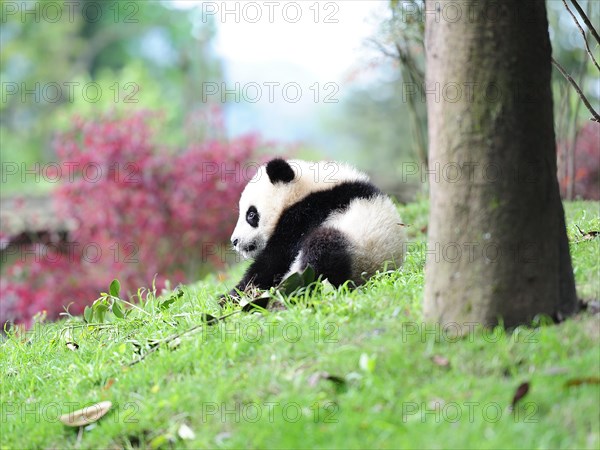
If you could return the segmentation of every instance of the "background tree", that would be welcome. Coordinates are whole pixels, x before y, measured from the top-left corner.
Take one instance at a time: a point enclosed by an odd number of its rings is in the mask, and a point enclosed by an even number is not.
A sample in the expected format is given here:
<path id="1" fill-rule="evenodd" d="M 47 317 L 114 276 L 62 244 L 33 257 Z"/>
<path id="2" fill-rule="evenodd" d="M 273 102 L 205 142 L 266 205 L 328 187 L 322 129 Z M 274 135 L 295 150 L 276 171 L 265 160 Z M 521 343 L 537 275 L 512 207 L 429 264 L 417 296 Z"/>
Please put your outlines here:
<path id="1" fill-rule="evenodd" d="M 332 126 L 339 128 L 336 138 L 327 144 L 332 147 L 341 142 L 346 154 L 348 148 L 356 147 L 355 153 L 359 154 L 363 148 L 374 146 L 384 155 L 382 164 L 367 155 L 357 161 L 361 166 L 370 168 L 385 188 L 397 195 L 406 190 L 407 183 L 420 185 L 411 187 L 427 190 L 427 125 L 424 77 L 425 57 L 424 46 L 425 0 L 389 0 L 389 13 L 382 17 L 376 33 L 369 42 L 384 58 L 375 60 L 377 69 L 387 68 L 388 78 L 375 82 L 364 92 L 356 92 L 338 113 Z M 556 68 L 553 72 L 552 88 L 554 99 L 555 128 L 558 146 L 558 171 L 562 198 L 600 199 L 600 162 L 597 157 L 598 142 L 592 138 L 600 135 L 600 125 L 589 120 L 591 115 L 574 88 Z M 591 104 L 600 109 L 600 94 L 596 88 L 600 80 L 600 74 L 590 56 L 598 52 L 598 44 L 587 24 L 600 23 L 600 2 L 593 0 L 555 0 L 547 2 L 553 57 L 576 82 Z M 452 20 L 455 4 L 448 2 L 439 12 Z M 418 163 L 422 170 L 413 175 L 414 163 Z M 364 70 L 373 70 L 373 61 L 369 60 Z"/>
<path id="2" fill-rule="evenodd" d="M 562 20 L 557 20 L 560 24 L 562 39 L 555 39 L 553 43 L 553 63 L 555 67 L 553 85 L 554 96 L 557 100 L 555 104 L 555 123 L 558 145 L 558 174 L 562 197 L 569 200 L 576 198 L 600 199 L 600 163 L 597 153 L 600 142 L 600 125 L 597 112 L 600 108 L 600 94 L 597 89 L 600 78 L 600 67 L 596 55 L 600 44 L 600 38 L 593 24 L 600 22 L 600 3 L 591 1 L 583 2 L 576 0 L 549 2 L 549 16 L 552 17 L 552 12 L 560 11 Z M 580 48 L 574 48 L 573 43 L 578 43 Z"/>
<path id="3" fill-rule="evenodd" d="M 431 206 L 428 241 L 430 253 L 427 260 L 424 310 L 427 319 L 445 324 L 475 322 L 490 326 L 501 320 L 507 326 L 526 323 L 539 313 L 560 317 L 575 311 L 577 302 L 562 205 L 558 189 L 551 81 L 551 48 L 544 0 L 498 2 L 485 0 L 461 2 L 461 14 L 443 10 L 444 3 L 427 1 L 426 45 L 427 55 L 426 85 L 439 90 L 440 95 L 428 95 L 429 166 L 436 174 L 430 178 Z"/>

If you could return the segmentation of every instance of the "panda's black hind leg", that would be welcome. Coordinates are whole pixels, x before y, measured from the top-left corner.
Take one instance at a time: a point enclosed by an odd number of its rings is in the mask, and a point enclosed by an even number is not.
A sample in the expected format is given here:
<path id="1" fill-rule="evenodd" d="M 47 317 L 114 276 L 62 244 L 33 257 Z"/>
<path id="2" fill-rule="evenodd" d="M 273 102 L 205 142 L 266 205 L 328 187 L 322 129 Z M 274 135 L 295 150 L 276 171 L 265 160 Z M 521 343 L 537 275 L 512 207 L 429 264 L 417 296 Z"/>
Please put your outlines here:
<path id="1" fill-rule="evenodd" d="M 315 230 L 307 236 L 303 243 L 301 248 L 302 254 L 300 262 L 302 267 L 306 267 L 309 263 L 315 271 L 317 276 L 321 276 L 324 279 L 328 279 L 330 283 L 336 287 L 351 279 L 352 271 L 352 260 L 350 252 L 350 243 L 343 233 L 333 228 L 327 227 L 322 227 Z"/>

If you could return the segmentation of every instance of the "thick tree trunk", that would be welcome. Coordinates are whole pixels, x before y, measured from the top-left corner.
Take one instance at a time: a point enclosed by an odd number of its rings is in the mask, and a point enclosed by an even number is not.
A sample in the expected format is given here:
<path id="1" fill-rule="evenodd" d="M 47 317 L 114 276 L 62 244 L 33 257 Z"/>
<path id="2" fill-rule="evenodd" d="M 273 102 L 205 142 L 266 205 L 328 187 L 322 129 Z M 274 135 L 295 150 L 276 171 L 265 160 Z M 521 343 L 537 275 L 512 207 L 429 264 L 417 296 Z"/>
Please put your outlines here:
<path id="1" fill-rule="evenodd" d="M 455 2 L 426 0 L 426 31 L 428 111 L 430 152 L 429 159 L 431 209 L 430 213 L 424 308 L 426 319 L 444 324 L 457 324 L 460 331 L 467 331 L 473 322 L 491 326 L 501 321 L 507 326 L 527 323 L 537 314 L 565 316 L 576 309 L 577 301 L 561 200 L 558 186 L 551 88 L 551 48 L 544 0 L 470 0 Z"/>

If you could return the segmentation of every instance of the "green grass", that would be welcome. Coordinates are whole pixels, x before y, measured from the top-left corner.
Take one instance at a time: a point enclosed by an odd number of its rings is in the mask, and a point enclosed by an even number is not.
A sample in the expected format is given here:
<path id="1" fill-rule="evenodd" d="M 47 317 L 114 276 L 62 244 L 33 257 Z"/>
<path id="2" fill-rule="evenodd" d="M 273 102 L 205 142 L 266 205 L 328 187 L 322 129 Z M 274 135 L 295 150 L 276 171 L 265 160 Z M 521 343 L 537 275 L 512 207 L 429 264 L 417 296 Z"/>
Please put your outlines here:
<path id="1" fill-rule="evenodd" d="M 432 325 L 423 326 L 421 308 L 425 253 L 412 250 L 400 272 L 383 273 L 358 290 L 327 290 L 320 295 L 304 296 L 284 311 L 236 314 L 213 326 L 205 326 L 166 345 L 131 367 L 140 346 L 147 351 L 152 340 L 163 339 L 201 323 L 204 312 L 217 316 L 234 308 L 221 311 L 214 298 L 227 288 L 214 277 L 184 288 L 183 296 L 167 308 L 159 308 L 164 298 L 149 296 L 124 320 L 108 317 L 104 326 L 84 327 L 80 318 L 35 326 L 27 335 L 8 335 L 0 349 L 2 393 L 1 448 L 118 448 L 122 447 L 255 448 L 321 447 L 326 448 L 598 448 L 600 444 L 600 389 L 593 377 L 600 376 L 599 316 L 584 312 L 556 326 L 523 327 L 510 334 L 499 328 L 457 340 Z M 583 240 L 575 224 L 585 231 L 600 229 L 599 203 L 579 202 L 567 204 L 568 229 L 579 295 L 586 300 L 599 299 L 598 274 L 600 239 Z M 79 443 L 76 430 L 64 426 L 56 417 L 103 400 L 113 401 L 113 408 L 104 418 L 84 430 Z M 411 241 L 424 243 L 427 203 L 421 202 L 400 208 Z M 518 385 L 528 381 L 530 390 L 511 412 L 509 407 Z M 228 286 L 239 277 L 244 267 L 235 267 L 225 282 Z M 70 351 L 65 342 L 75 341 L 80 348 Z M 185 434 L 183 424 L 193 431 L 194 437 Z"/>

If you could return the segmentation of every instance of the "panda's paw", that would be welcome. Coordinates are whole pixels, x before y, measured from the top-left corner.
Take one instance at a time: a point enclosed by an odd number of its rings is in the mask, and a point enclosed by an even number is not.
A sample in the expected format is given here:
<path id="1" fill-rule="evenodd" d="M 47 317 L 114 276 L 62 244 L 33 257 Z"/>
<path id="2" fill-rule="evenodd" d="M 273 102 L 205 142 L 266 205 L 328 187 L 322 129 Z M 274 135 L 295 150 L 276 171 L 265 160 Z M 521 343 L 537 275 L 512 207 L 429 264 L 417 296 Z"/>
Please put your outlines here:
<path id="1" fill-rule="evenodd" d="M 234 290 L 233 290 L 229 292 L 229 293 L 221 295 L 217 299 L 220 306 L 224 306 L 226 303 L 231 302 L 235 304 L 239 304 L 240 298 L 238 291 Z"/>

